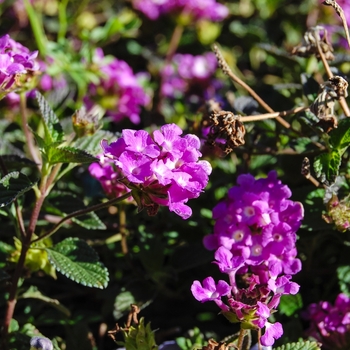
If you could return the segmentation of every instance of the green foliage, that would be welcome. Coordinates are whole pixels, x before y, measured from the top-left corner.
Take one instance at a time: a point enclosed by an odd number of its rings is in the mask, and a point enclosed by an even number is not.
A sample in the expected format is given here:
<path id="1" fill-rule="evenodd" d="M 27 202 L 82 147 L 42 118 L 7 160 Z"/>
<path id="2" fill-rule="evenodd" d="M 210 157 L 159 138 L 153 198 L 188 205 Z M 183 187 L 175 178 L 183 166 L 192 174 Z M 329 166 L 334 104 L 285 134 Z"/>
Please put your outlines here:
<path id="1" fill-rule="evenodd" d="M 99 262 L 99 258 L 95 251 L 84 241 L 76 238 L 67 238 L 53 247 L 46 249 L 51 263 L 56 269 L 68 278 L 76 282 L 85 286 L 99 288 L 106 288 L 109 280 L 108 270 Z"/>
<path id="2" fill-rule="evenodd" d="M 15 171 L 6 175 L 0 179 L 0 207 L 6 206 L 10 204 L 15 201 L 18 197 L 22 196 L 25 192 L 29 191 L 36 183 L 31 182 L 27 176 L 17 171 Z"/>
<path id="3" fill-rule="evenodd" d="M 144 317 L 143 319 L 142 317 L 137 325 L 133 326 L 126 330 L 122 330 L 122 333 L 124 340 L 123 342 L 119 342 L 119 344 L 124 346 L 128 350 L 157 350 L 158 348 L 155 342 L 154 333 L 151 329 L 149 322 L 145 327 Z"/>
<path id="4" fill-rule="evenodd" d="M 273 349 L 275 350 L 321 350 L 320 346 L 318 343 L 310 341 L 300 341 L 296 343 L 289 343 L 276 348 Z"/>
<path id="5" fill-rule="evenodd" d="M 303 306 L 302 299 L 300 294 L 295 294 L 297 295 L 282 295 L 281 300 L 279 306 L 279 311 L 289 317 L 293 315 L 296 311 L 300 310 Z"/>
<path id="6" fill-rule="evenodd" d="M 206 341 L 203 334 L 201 332 L 199 328 L 196 327 L 192 330 L 188 331 L 188 337 L 180 337 L 176 338 L 176 342 L 179 347 L 183 350 L 191 350 L 201 348 L 206 344 Z"/>

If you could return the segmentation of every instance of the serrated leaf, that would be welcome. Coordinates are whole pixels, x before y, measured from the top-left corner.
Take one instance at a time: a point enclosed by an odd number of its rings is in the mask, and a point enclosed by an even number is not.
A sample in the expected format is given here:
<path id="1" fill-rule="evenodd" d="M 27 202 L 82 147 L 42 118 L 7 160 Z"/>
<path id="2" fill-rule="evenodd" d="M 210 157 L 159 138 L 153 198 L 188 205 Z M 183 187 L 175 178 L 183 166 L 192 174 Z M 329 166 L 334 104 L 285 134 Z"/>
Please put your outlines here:
<path id="1" fill-rule="evenodd" d="M 19 299 L 25 299 L 30 298 L 37 299 L 49 304 L 64 314 L 68 317 L 70 317 L 71 313 L 69 309 L 62 305 L 59 301 L 60 300 L 50 298 L 44 295 L 39 291 L 37 287 L 33 286 L 30 286 L 29 289 L 20 296 Z"/>
<path id="2" fill-rule="evenodd" d="M 337 268 L 337 273 L 339 281 L 339 283 L 341 291 L 349 295 L 350 291 L 350 266 L 346 265 L 345 266 L 341 266 Z"/>
<path id="3" fill-rule="evenodd" d="M 298 341 L 300 342 L 290 343 L 286 344 L 276 348 L 273 349 L 275 350 L 321 350 L 321 349 L 319 344 L 313 341 Z"/>
<path id="4" fill-rule="evenodd" d="M 66 147 L 56 148 L 50 146 L 48 151 L 49 157 L 48 161 L 52 164 L 63 163 L 90 163 L 98 161 L 98 159 L 90 154 L 83 150 L 71 147 Z"/>
<path id="5" fill-rule="evenodd" d="M 330 145 L 335 149 L 338 149 L 342 155 L 350 144 L 350 118 L 348 118 L 340 120 L 337 128 L 332 130 L 329 134 L 330 139 L 329 140 Z"/>
<path id="6" fill-rule="evenodd" d="M 279 306 L 279 311 L 283 314 L 287 315 L 288 317 L 293 315 L 297 310 L 301 309 L 303 305 L 300 293 L 295 295 L 282 295 Z"/>
<path id="7" fill-rule="evenodd" d="M 130 291 L 124 291 L 120 293 L 119 293 L 116 298 L 114 304 L 114 308 L 113 315 L 116 320 L 117 320 L 124 316 L 125 312 L 130 310 L 130 305 L 135 303 L 136 302 L 134 297 Z"/>
<path id="8" fill-rule="evenodd" d="M 339 168 L 341 164 L 341 155 L 339 150 L 335 149 L 328 153 L 324 153 L 317 156 L 314 161 L 314 168 L 316 176 L 322 183 L 329 184 L 333 183 L 339 174 Z"/>
<path id="9" fill-rule="evenodd" d="M 0 179 L 0 207 L 8 205 L 18 198 L 18 197 L 22 195 L 27 191 L 31 189 L 35 185 L 28 178 L 27 176 L 17 171 L 8 174 Z"/>
<path id="10" fill-rule="evenodd" d="M 94 249 L 89 246 L 86 242 L 75 238 L 67 238 L 51 248 L 46 248 L 51 264 L 60 272 L 68 278 L 76 282 L 85 286 L 99 288 L 101 289 L 106 288 L 109 280 L 108 270 L 99 262 L 99 258 Z"/>
<path id="11" fill-rule="evenodd" d="M 72 218 L 72 221 L 80 226 L 90 230 L 94 229 L 95 230 L 105 230 L 106 228 L 105 224 L 99 218 L 96 213 L 92 212 L 84 216 L 80 216 L 79 218 Z"/>
<path id="12" fill-rule="evenodd" d="M 44 120 L 45 136 L 44 138 L 45 144 L 50 144 L 54 142 L 61 141 L 63 140 L 64 134 L 63 130 L 58 118 L 50 106 L 42 95 L 37 91 L 36 96 L 38 103 L 40 111 Z"/>
<path id="13" fill-rule="evenodd" d="M 74 147 L 76 147 L 80 149 L 83 149 L 88 152 L 95 156 L 96 155 L 101 153 L 102 151 L 101 146 L 100 148 L 100 143 L 102 139 L 106 139 L 109 143 L 110 142 L 117 140 L 118 137 L 119 136 L 111 132 L 102 130 L 98 130 L 96 133 L 90 136 L 87 136 L 77 139 L 75 143 L 74 142 Z"/>
<path id="14" fill-rule="evenodd" d="M 25 157 L 20 156 L 20 155 L 11 154 L 7 154 L 1 156 L 4 162 L 7 167 L 21 166 L 36 166 L 36 163 L 33 161 Z"/>

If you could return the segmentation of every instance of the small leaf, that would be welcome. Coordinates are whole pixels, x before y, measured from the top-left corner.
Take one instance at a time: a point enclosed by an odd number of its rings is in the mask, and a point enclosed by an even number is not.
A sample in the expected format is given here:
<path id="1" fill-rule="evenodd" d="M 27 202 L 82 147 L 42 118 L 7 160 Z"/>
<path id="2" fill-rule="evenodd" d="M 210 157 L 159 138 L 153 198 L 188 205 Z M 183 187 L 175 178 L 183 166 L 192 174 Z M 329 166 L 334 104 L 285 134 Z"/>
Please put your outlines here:
<path id="1" fill-rule="evenodd" d="M 324 153 L 317 156 L 314 161 L 314 169 L 317 177 L 322 183 L 329 184 L 334 182 L 336 178 L 339 174 L 339 168 L 341 164 L 341 155 L 339 150 L 336 149 L 328 153 Z"/>
<path id="2" fill-rule="evenodd" d="M 293 315 L 297 310 L 301 309 L 303 305 L 300 293 L 295 295 L 282 295 L 280 302 L 279 307 L 278 307 L 281 314 L 284 314 L 289 317 Z"/>
<path id="3" fill-rule="evenodd" d="M 350 266 L 346 265 L 345 266 L 341 266 L 337 268 L 337 273 L 339 281 L 340 288 L 342 292 L 347 294 L 348 296 L 350 293 Z"/>
<path id="4" fill-rule="evenodd" d="M 341 156 L 342 155 L 350 144 L 350 118 L 348 118 L 340 120 L 337 128 L 332 130 L 329 134 L 330 138 L 329 141 L 330 145 L 335 149 L 337 149 L 341 152 Z"/>
<path id="5" fill-rule="evenodd" d="M 68 317 L 70 317 L 71 313 L 69 309 L 68 309 L 59 302 L 59 300 L 50 298 L 44 295 L 39 291 L 37 287 L 33 286 L 30 286 L 28 290 L 19 297 L 19 299 L 25 299 L 30 298 L 37 299 L 49 304 L 53 307 L 60 311 Z"/>
<path id="6" fill-rule="evenodd" d="M 60 272 L 68 278 L 76 282 L 85 286 L 99 288 L 101 289 L 106 288 L 109 280 L 108 270 L 99 262 L 99 258 L 96 252 L 85 242 L 76 238 L 67 238 L 52 248 L 47 248 L 49 259 L 52 265 L 55 266 L 56 270 Z"/>
<path id="7" fill-rule="evenodd" d="M 313 341 L 298 341 L 300 342 L 293 343 L 289 343 L 281 346 L 277 348 L 274 348 L 274 350 L 321 350 L 320 345 L 317 343 Z"/>
<path id="8" fill-rule="evenodd" d="M 45 144 L 49 144 L 53 142 L 62 141 L 64 136 L 63 130 L 58 118 L 50 106 L 42 95 L 37 91 L 36 96 L 38 102 L 39 108 L 44 120 L 45 134 Z"/>
<path id="9" fill-rule="evenodd" d="M 72 221 L 80 226 L 90 230 L 94 229 L 95 230 L 105 230 L 106 228 L 105 224 L 99 218 L 96 213 L 92 212 L 84 216 L 80 216 L 79 218 L 72 218 Z"/>
<path id="10" fill-rule="evenodd" d="M 49 163 L 53 164 L 62 163 L 90 163 L 98 161 L 98 159 L 85 151 L 80 149 L 70 147 L 66 147 L 56 148 L 50 146 L 48 151 L 49 155 L 49 160 L 48 158 Z"/>
<path id="11" fill-rule="evenodd" d="M 78 140 L 74 143 L 74 147 L 76 147 L 80 149 L 84 149 L 85 151 L 95 155 L 102 153 L 102 150 L 100 146 L 100 143 L 102 139 L 106 139 L 109 143 L 113 141 L 117 140 L 118 137 L 119 136 L 111 132 L 102 130 L 99 130 L 94 134 L 90 136 L 87 136 L 77 139 Z"/>
<path id="12" fill-rule="evenodd" d="M 27 191 L 31 189 L 35 185 L 28 178 L 27 176 L 19 172 L 15 171 L 8 174 L 0 179 L 0 207 L 8 205 L 18 198 L 18 197 L 22 195 Z"/>

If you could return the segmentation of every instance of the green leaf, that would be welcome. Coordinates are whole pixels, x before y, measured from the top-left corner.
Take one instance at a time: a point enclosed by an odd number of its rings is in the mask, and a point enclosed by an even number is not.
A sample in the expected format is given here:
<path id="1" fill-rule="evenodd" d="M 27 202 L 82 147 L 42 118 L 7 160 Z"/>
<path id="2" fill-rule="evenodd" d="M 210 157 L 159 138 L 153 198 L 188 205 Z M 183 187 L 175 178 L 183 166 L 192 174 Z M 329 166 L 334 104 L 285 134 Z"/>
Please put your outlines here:
<path id="1" fill-rule="evenodd" d="M 49 304 L 61 312 L 68 317 L 72 316 L 71 315 L 71 311 L 61 304 L 60 304 L 59 300 L 50 298 L 44 295 L 38 290 L 36 286 L 30 286 L 28 290 L 19 297 L 19 299 L 25 299 L 30 298 L 37 299 Z"/>
<path id="2" fill-rule="evenodd" d="M 92 212 L 83 216 L 79 216 L 79 218 L 72 218 L 72 221 L 80 226 L 90 230 L 105 230 L 106 228 L 105 224 L 100 220 L 96 213 Z"/>
<path id="3" fill-rule="evenodd" d="M 42 95 L 37 91 L 36 96 L 38 103 L 40 111 L 44 120 L 45 137 L 44 138 L 45 144 L 48 145 L 54 142 L 58 142 L 63 140 L 64 134 L 62 127 L 56 115 L 50 106 Z"/>
<path id="4" fill-rule="evenodd" d="M 50 164 L 65 163 L 90 163 L 98 161 L 98 159 L 92 155 L 83 150 L 71 147 L 64 147 L 58 148 L 50 146 L 47 152 L 50 155 L 48 160 Z"/>
<path id="5" fill-rule="evenodd" d="M 35 185 L 28 178 L 27 176 L 17 171 L 8 174 L 0 179 L 0 207 L 8 205 L 18 198 L 18 197 L 22 195 L 27 191 L 31 189 Z"/>
<path id="6" fill-rule="evenodd" d="M 314 169 L 317 177 L 321 182 L 326 184 L 333 183 L 339 174 L 339 168 L 341 164 L 341 155 L 339 150 L 335 149 L 328 153 L 324 153 L 317 156 L 314 161 Z"/>
<path id="7" fill-rule="evenodd" d="M 350 118 L 348 118 L 340 120 L 337 128 L 332 130 L 329 134 L 330 137 L 329 142 L 332 147 L 339 150 L 341 154 L 342 155 L 350 144 Z"/>
<path id="8" fill-rule="evenodd" d="M 99 258 L 94 249 L 89 246 L 86 242 L 75 238 L 67 238 L 52 248 L 46 248 L 51 264 L 60 272 L 68 278 L 76 282 L 85 286 L 99 288 L 101 289 L 106 288 L 109 280 L 108 270 L 99 262 Z"/>
<path id="9" fill-rule="evenodd" d="M 281 346 L 277 348 L 274 348 L 274 350 L 321 350 L 320 346 L 316 342 L 312 341 L 298 341 L 300 342 L 293 343 L 289 343 Z"/>
<path id="10" fill-rule="evenodd" d="M 341 266 L 337 268 L 337 273 L 340 287 L 341 291 L 348 295 L 350 295 L 350 266 L 346 265 L 345 266 Z"/>
<path id="11" fill-rule="evenodd" d="M 121 318 L 130 310 L 130 306 L 131 304 L 135 304 L 136 302 L 134 297 L 130 291 L 124 291 L 120 293 L 119 293 L 116 298 L 114 304 L 113 317 L 117 320 Z"/>
<path id="12" fill-rule="evenodd" d="M 102 152 L 100 145 L 102 139 L 106 139 L 109 143 L 110 142 L 117 140 L 118 136 L 115 134 L 111 132 L 102 130 L 99 130 L 94 134 L 90 136 L 87 136 L 77 139 L 73 146 L 79 148 L 79 149 L 83 149 L 87 152 L 92 153 L 90 154 L 96 155 Z"/>
<path id="13" fill-rule="evenodd" d="M 297 310 L 301 309 L 303 305 L 300 293 L 295 295 L 282 295 L 280 302 L 279 307 L 278 307 L 281 314 L 284 314 L 289 317 L 293 315 Z"/>

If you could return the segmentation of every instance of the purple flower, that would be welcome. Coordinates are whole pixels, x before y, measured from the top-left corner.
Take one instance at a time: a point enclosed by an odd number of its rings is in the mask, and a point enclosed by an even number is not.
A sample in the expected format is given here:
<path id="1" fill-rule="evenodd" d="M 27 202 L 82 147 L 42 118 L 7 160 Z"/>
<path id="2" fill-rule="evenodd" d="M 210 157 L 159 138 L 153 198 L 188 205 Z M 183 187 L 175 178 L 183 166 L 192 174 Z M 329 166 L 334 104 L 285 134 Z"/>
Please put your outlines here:
<path id="1" fill-rule="evenodd" d="M 217 61 L 215 55 L 212 53 L 205 53 L 204 55 L 198 56 L 194 56 L 190 54 L 175 54 L 172 62 L 164 67 L 161 72 L 162 78 L 162 82 L 161 91 L 163 96 L 171 98 L 179 98 L 186 96 L 211 97 L 213 94 L 213 88 L 217 85 L 215 81 L 214 76 L 217 66 Z"/>
<path id="2" fill-rule="evenodd" d="M 31 338 L 30 343 L 31 349 L 40 350 L 51 350 L 53 349 L 53 345 L 50 339 L 44 337 L 38 336 L 36 336 Z"/>
<path id="3" fill-rule="evenodd" d="M 261 344 L 265 346 L 271 346 L 274 344 L 275 340 L 281 337 L 283 333 L 283 329 L 281 323 L 277 322 L 273 324 L 266 322 L 265 327 L 265 332 L 264 334 L 261 338 Z"/>
<path id="4" fill-rule="evenodd" d="M 100 79 L 99 83 L 91 83 L 89 86 L 89 93 L 83 100 L 89 110 L 96 102 L 107 111 L 106 113 L 112 117 L 115 122 L 119 122 L 124 118 L 129 118 L 132 123 L 137 124 L 140 122 L 140 115 L 141 107 L 146 105 L 150 99 L 140 84 L 137 77 L 133 72 L 131 68 L 126 62 L 115 58 L 105 57 L 101 49 L 97 49 L 94 57 L 95 63 L 100 73 Z"/>
<path id="5" fill-rule="evenodd" d="M 0 37 L 0 85 L 2 90 L 7 90 L 7 93 L 18 87 L 15 85 L 15 80 L 19 78 L 20 75 L 28 74 L 31 72 L 37 71 L 39 68 L 38 62 L 37 64 L 36 59 L 39 51 L 31 52 L 28 49 L 12 39 L 7 33 L 6 35 Z"/>
<path id="6" fill-rule="evenodd" d="M 147 207 L 149 213 L 155 214 L 159 205 L 168 206 L 171 211 L 186 219 L 192 214 L 191 209 L 185 204 L 189 199 L 198 197 L 208 183 L 208 177 L 211 172 L 211 165 L 206 161 L 197 159 L 202 155 L 199 151 L 200 143 L 195 135 L 181 136 L 182 131 L 176 124 L 168 124 L 155 131 L 152 136 L 142 130 L 138 131 L 129 129 L 123 130 L 121 138 L 109 144 L 103 139 L 101 146 L 104 152 L 104 158 L 115 165 L 118 170 L 116 177 L 132 190 L 132 194 L 137 197 L 139 208 Z"/>
<path id="7" fill-rule="evenodd" d="M 219 21 L 227 17 L 228 13 L 227 7 L 218 3 L 214 0 L 192 0 L 188 1 L 182 0 L 132 0 L 132 3 L 135 8 L 140 11 L 152 20 L 156 20 L 160 16 L 164 14 L 172 14 L 176 13 L 189 18 L 189 22 L 192 20 L 206 19 L 214 21 Z"/>
<path id="8" fill-rule="evenodd" d="M 337 350 L 348 349 L 350 346 L 350 298 L 341 292 L 336 299 L 334 305 L 328 302 L 322 301 L 317 304 L 310 304 L 303 316 L 310 321 L 310 326 L 306 334 L 322 343 L 322 348 L 329 350 Z"/>
<path id="9" fill-rule="evenodd" d="M 303 215 L 303 209 L 302 205 L 289 199 L 291 195 L 291 190 L 278 179 L 276 171 L 271 171 L 266 178 L 256 180 L 251 174 L 240 175 L 237 179 L 238 185 L 229 189 L 227 199 L 217 204 L 213 210 L 213 217 L 215 223 L 213 236 L 205 237 L 203 242 L 207 249 L 216 249 L 222 244 L 234 254 L 241 254 L 245 256 L 247 265 L 256 266 L 263 263 L 271 267 L 277 275 L 283 273 L 294 274 L 301 270 L 301 262 L 296 257 L 295 243 L 296 239 L 296 232 L 300 226 Z"/>

